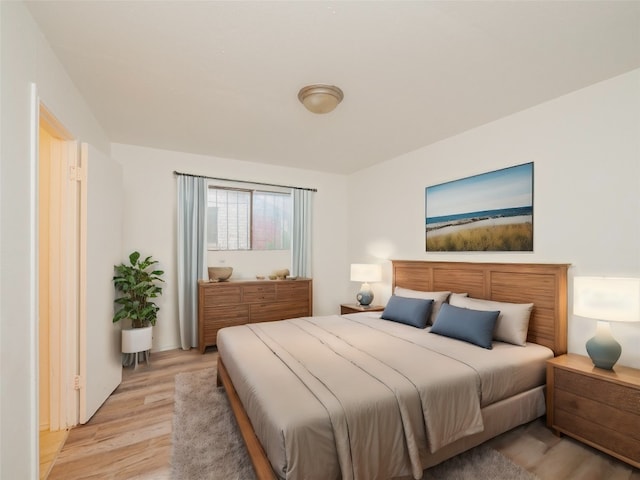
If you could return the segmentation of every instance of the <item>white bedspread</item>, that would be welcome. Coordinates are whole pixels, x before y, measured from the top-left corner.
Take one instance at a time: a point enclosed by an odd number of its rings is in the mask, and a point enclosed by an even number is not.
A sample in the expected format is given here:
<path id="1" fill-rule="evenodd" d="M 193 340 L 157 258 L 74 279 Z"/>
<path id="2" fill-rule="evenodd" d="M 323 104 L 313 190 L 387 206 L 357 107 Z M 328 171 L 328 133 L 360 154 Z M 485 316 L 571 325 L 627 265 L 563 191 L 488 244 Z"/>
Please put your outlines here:
<path id="1" fill-rule="evenodd" d="M 421 478 L 423 469 L 421 455 L 428 451 L 433 452 L 462 437 L 482 430 L 482 406 L 544 382 L 544 361 L 551 356 L 550 350 L 535 346 L 518 347 L 501 344 L 490 350 L 431 334 L 427 331 L 379 319 L 377 314 L 354 314 L 345 316 L 312 317 L 227 328 L 218 333 L 218 349 L 256 431 L 276 471 L 286 479 L 308 478 L 381 479 L 404 475 Z M 524 368 L 526 375 L 513 374 L 520 371 L 514 353 L 526 352 L 524 363 L 537 365 Z"/>

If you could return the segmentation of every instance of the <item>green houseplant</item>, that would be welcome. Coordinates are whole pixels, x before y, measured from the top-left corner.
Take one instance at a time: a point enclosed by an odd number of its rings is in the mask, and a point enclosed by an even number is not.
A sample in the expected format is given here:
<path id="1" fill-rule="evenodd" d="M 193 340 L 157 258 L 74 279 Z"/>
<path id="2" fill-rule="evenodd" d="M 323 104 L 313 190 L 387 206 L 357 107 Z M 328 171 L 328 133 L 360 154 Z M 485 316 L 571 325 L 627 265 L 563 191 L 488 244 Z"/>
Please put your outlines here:
<path id="1" fill-rule="evenodd" d="M 127 318 L 131 320 L 131 328 L 141 328 L 156 324 L 159 307 L 150 300 L 161 295 L 162 289 L 158 282 L 164 282 L 161 276 L 165 273 L 161 270 L 154 270 L 153 266 L 158 263 L 149 256 L 141 261 L 139 252 L 135 251 L 129 255 L 129 264 L 123 263 L 115 267 L 115 274 L 113 281 L 116 289 L 121 295 L 114 302 L 120 306 L 113 318 L 114 323 Z"/>

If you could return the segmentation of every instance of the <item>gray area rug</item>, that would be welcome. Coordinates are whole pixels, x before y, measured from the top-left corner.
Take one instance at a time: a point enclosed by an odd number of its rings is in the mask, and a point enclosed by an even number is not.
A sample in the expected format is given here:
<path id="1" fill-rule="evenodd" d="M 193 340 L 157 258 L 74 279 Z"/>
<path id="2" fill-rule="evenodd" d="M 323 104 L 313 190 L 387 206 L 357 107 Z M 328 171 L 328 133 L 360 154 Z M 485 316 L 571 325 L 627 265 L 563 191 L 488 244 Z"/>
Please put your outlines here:
<path id="1" fill-rule="evenodd" d="M 215 387 L 216 377 L 215 368 L 191 373 L 176 374 L 175 389 L 175 409 L 173 421 L 172 464 L 173 479 L 178 480 L 254 480 L 255 478 L 248 456 L 223 389 Z M 423 480 L 437 479 L 466 480 L 535 480 L 537 477 L 515 464 L 495 450 L 487 446 L 481 445 L 426 471 Z"/>

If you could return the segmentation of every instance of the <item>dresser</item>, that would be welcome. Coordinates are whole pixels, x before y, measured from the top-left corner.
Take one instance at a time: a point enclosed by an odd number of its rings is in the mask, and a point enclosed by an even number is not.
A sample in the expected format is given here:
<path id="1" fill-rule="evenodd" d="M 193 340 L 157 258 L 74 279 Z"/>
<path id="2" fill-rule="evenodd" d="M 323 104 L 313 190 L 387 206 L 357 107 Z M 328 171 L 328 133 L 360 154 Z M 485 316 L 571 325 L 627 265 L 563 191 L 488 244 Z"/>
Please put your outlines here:
<path id="1" fill-rule="evenodd" d="M 299 278 L 295 280 L 283 280 L 237 281 L 215 282 L 199 281 L 198 327 L 199 341 L 199 349 L 203 354 L 207 346 L 216 345 L 218 331 L 222 328 L 229 326 L 260 322 L 280 320 L 312 315 L 312 280 Z"/>
<path id="2" fill-rule="evenodd" d="M 640 370 L 616 365 L 613 371 L 595 368 L 588 357 L 572 354 L 559 356 L 547 362 L 547 425 L 557 433 L 563 433 L 609 454 L 640 469 Z"/>

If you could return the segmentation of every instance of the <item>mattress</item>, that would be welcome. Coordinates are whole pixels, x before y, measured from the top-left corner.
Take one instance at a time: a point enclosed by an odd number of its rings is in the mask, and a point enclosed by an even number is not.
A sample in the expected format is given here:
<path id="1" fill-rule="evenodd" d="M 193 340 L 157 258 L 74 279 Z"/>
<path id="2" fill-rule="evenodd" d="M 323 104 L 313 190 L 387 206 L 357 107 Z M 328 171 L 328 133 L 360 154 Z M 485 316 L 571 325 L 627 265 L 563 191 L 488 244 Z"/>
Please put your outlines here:
<path id="1" fill-rule="evenodd" d="M 554 355 L 548 348 L 533 344 L 523 347 L 494 342 L 494 348 L 489 350 L 402 324 L 380 319 L 377 313 L 359 313 L 342 316 L 308 317 L 290 320 L 225 328 L 218 333 L 218 350 L 254 428 L 277 475 L 287 479 L 364 479 L 389 478 L 407 475 L 421 479 L 425 457 L 460 439 L 483 431 L 482 408 L 544 384 L 546 360 Z"/>

